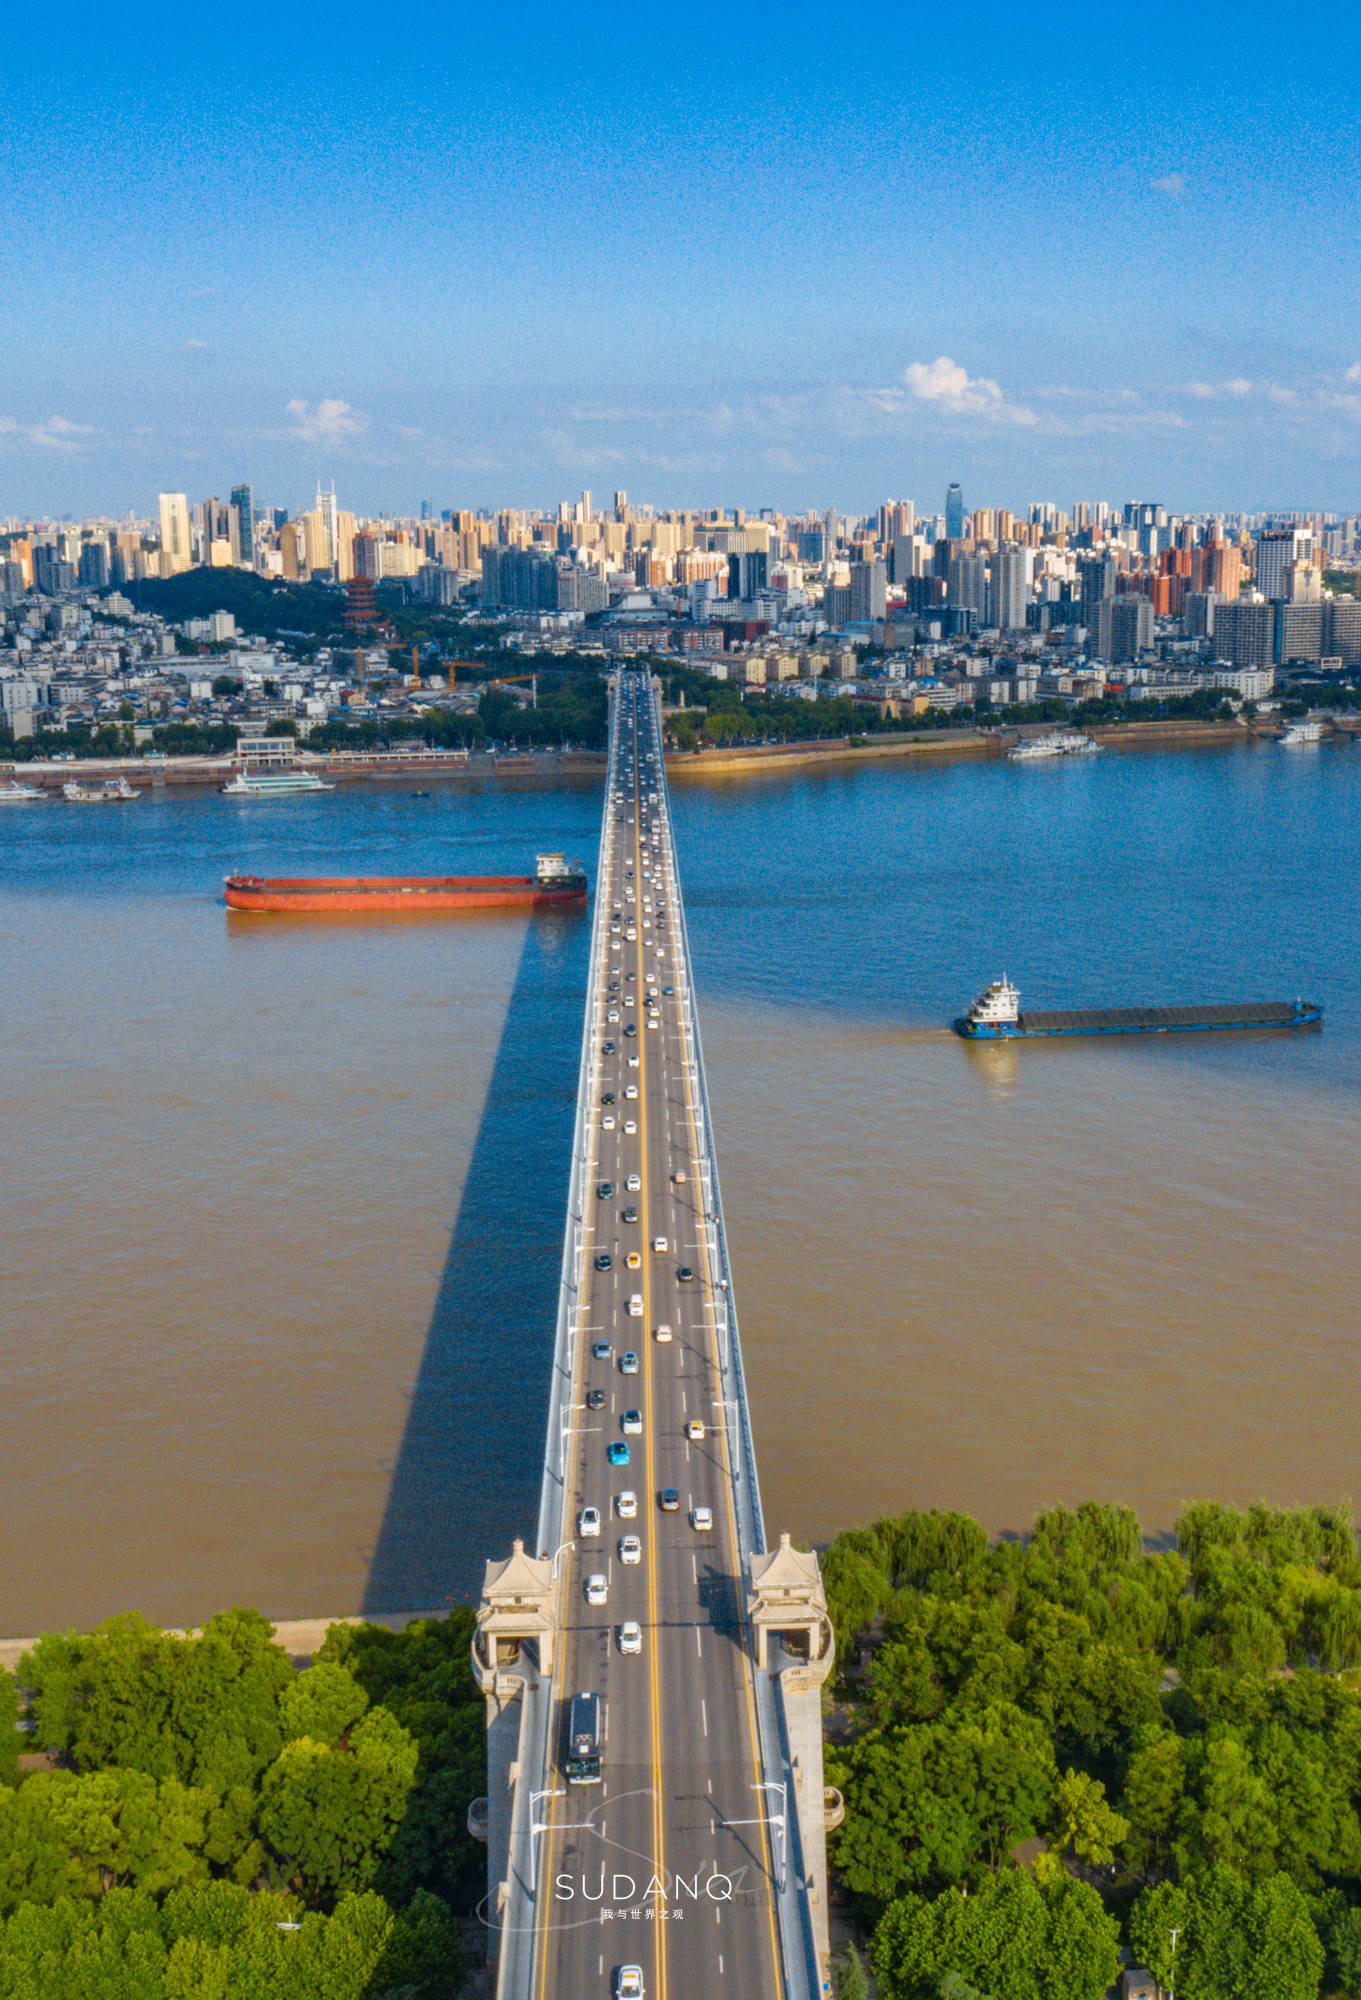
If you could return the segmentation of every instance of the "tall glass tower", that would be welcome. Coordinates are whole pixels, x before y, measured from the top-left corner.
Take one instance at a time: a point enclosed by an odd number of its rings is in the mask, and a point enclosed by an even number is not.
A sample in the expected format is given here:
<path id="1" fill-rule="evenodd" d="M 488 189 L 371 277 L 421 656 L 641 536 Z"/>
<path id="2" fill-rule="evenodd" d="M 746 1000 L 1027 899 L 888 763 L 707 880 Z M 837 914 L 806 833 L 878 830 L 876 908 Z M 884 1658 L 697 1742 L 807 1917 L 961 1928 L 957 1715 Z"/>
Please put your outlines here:
<path id="1" fill-rule="evenodd" d="M 254 530 L 256 517 L 251 486 L 241 485 L 231 489 L 229 507 L 229 522 L 233 561 L 239 566 L 250 568 L 254 566 Z"/>
<path id="2" fill-rule="evenodd" d="M 963 538 L 964 510 L 962 489 L 959 483 L 954 482 L 948 487 L 945 506 L 946 536 L 948 540 L 958 540 Z"/>

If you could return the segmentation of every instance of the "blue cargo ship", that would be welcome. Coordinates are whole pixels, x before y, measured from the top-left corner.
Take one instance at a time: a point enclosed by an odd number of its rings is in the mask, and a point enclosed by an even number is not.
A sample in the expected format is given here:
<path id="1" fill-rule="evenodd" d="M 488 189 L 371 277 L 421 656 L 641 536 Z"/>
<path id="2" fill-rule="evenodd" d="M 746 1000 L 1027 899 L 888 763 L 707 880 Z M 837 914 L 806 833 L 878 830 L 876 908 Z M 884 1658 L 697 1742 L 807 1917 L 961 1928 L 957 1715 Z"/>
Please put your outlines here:
<path id="1" fill-rule="evenodd" d="M 1053 1012 L 1021 1012 L 1019 991 L 1005 976 L 987 986 L 965 1015 L 953 1023 L 956 1032 L 967 1039 L 1018 1039 L 1063 1036 L 1165 1033 L 1246 1029 L 1290 1029 L 1314 1025 L 1322 1020 L 1323 1005 L 1303 1000 L 1243 1003 L 1236 1005 L 1080 1010 Z"/>

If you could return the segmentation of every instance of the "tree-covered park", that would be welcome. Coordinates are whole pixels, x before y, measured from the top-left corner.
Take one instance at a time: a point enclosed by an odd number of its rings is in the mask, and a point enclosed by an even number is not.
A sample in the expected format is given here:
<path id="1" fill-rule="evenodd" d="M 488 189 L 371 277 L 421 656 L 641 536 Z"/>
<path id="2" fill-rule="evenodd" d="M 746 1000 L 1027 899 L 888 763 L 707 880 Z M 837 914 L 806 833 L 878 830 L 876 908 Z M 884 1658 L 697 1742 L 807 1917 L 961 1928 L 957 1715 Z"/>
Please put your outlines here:
<path id="1" fill-rule="evenodd" d="M 316 1661 L 298 1673 L 258 1613 L 238 1610 L 214 1617 L 198 1636 L 176 1639 L 132 1616 L 112 1619 L 91 1634 L 45 1636 L 22 1659 L 17 1678 L 0 1677 L 0 1994 L 7 2000 L 238 2000 L 449 2000 L 463 1989 L 463 1951 L 457 1917 L 475 1904 L 486 1860 L 466 1830 L 467 1803 L 485 1788 L 482 1708 L 467 1665 L 472 1612 L 416 1622 L 397 1635 L 377 1627 L 333 1627 Z M 30 1732 L 13 1728 L 22 1707 Z"/>
<path id="2" fill-rule="evenodd" d="M 912 1513 L 840 1536 L 824 1555 L 824 1576 L 840 1646 L 827 1778 L 844 1791 L 847 1818 L 831 1839 L 831 1858 L 887 2000 L 1100 2000 L 1116 1974 L 1121 1946 L 1182 2000 L 1300 2000 L 1361 1995 L 1361 1571 L 1350 1509 L 1238 1510 L 1198 1502 L 1178 1520 L 1174 1546 L 1150 1551 L 1131 1511 L 1097 1504 L 1043 1513 L 1026 1539 L 991 1543 L 976 1522 L 957 1513 Z"/>

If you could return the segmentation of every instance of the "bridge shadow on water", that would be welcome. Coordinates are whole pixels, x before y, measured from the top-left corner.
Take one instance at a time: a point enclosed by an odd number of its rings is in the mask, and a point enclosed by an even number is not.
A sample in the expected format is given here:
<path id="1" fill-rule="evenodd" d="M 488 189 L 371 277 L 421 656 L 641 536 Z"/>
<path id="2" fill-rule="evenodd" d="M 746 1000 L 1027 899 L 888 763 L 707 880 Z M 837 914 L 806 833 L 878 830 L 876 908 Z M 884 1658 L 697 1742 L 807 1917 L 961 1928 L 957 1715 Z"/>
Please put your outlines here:
<path id="1" fill-rule="evenodd" d="M 361 1606 L 366 1614 L 431 1608 L 477 1596 L 485 1559 L 508 1554 L 514 1535 L 533 1540 L 537 1515 L 589 950 L 590 917 L 574 911 L 547 911 L 529 921 Z"/>

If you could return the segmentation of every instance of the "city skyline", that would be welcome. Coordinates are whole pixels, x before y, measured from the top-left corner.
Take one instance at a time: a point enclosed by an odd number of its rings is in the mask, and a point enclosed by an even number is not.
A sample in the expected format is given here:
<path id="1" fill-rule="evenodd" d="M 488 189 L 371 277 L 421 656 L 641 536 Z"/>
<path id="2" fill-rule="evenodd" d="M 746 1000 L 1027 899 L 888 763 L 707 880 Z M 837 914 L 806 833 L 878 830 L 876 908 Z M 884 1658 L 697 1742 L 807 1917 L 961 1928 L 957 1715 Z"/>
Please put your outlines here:
<path id="1" fill-rule="evenodd" d="M 35 246 L 9 276 L 0 395 L 0 514 L 124 513 L 157 489 L 298 493 L 337 478 L 362 512 L 402 511 L 431 489 L 440 505 L 544 504 L 579 485 L 625 486 L 643 502 L 869 510 L 884 493 L 935 494 L 952 480 L 995 497 L 1158 494 L 1175 510 L 1355 509 L 1361 422 L 1361 340 L 1347 273 L 1359 26 L 1339 10 L 1286 41 L 1254 5 L 1186 68 L 1184 17 L 1155 6 L 1124 39 L 1054 34 L 990 4 L 961 36 L 953 20 L 915 19 L 905 41 L 877 21 L 837 25 L 798 8 L 756 35 L 660 42 L 607 7 L 574 40 L 540 7 L 520 5 L 491 23 L 468 9 L 352 35 L 282 52 L 263 9 L 187 19 L 155 6 L 127 24 L 85 9 L 56 66 L 40 47 L 13 51 L 3 214 L 12 240 Z"/>

